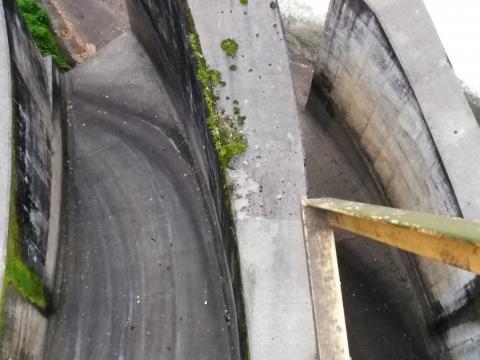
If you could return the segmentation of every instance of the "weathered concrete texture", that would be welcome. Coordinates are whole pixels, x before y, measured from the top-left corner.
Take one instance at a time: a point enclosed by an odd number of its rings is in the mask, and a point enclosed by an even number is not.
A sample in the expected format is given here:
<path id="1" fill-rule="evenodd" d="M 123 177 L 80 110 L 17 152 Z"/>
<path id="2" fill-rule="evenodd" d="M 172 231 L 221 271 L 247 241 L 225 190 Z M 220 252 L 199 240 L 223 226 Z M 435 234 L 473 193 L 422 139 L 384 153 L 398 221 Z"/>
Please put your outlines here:
<path id="1" fill-rule="evenodd" d="M 5 198 L 4 208 L 0 214 L 2 218 L 2 238 L 0 242 L 1 268 L 3 273 L 9 215 L 9 205 L 13 205 L 20 216 L 21 236 L 19 245 L 24 260 L 45 282 L 46 286 L 51 285 L 56 261 L 56 248 L 58 244 L 59 214 L 61 192 L 62 162 L 62 134 L 61 123 L 63 119 L 62 79 L 49 58 L 44 62 L 22 20 L 14 0 L 4 0 L 1 17 L 8 33 L 8 45 L 4 37 L 2 60 L 8 61 L 2 69 L 2 80 L 5 87 L 12 88 L 2 98 L 2 106 L 5 106 L 2 139 L 2 150 L 6 160 L 2 164 L 2 176 L 8 176 L 8 186 L 1 192 Z M 46 331 L 46 319 L 34 306 L 24 299 L 13 287 L 6 289 L 5 303 L 1 313 L 3 326 L 0 346 L 3 359 L 41 359 Z M 11 167 L 15 168 L 17 193 L 10 200 L 10 189 Z M 15 155 L 12 160 L 12 142 Z M 2 275 L 0 284 L 4 284 Z"/>
<path id="2" fill-rule="evenodd" d="M 22 234 L 21 245 L 25 258 L 30 266 L 34 268 L 39 275 L 43 275 L 46 258 L 50 204 L 51 176 L 51 145 L 50 140 L 52 136 L 51 111 L 49 81 L 43 60 L 30 35 L 26 28 L 13 0 L 5 0 L 4 6 L 9 37 L 12 68 L 13 94 L 14 99 L 15 159 L 13 165 L 17 170 L 17 178 L 19 191 L 18 198 L 13 200 L 17 203 L 22 221 Z"/>
<path id="3" fill-rule="evenodd" d="M 70 103 L 68 196 L 66 200 L 68 230 L 61 253 L 62 276 L 57 279 L 56 310 L 50 324 L 50 335 L 44 359 L 239 359 L 237 335 L 229 314 L 236 310 L 229 301 L 231 288 L 219 262 L 213 230 L 189 150 L 177 128 L 177 114 L 164 86 L 153 65 L 133 35 L 128 33 L 116 39 L 93 58 L 75 69 L 69 76 L 71 82 Z"/>
<path id="4" fill-rule="evenodd" d="M 422 1 L 409 0 L 400 5 L 392 1 L 366 0 L 381 21 L 385 32 L 408 78 L 420 107 L 453 188 L 464 218 L 480 219 L 480 199 L 480 184 L 477 180 L 480 176 L 480 167 L 476 166 L 476 154 L 479 147 L 480 128 L 469 107 L 460 82 L 453 71 L 439 37 Z M 398 16 L 400 11 L 409 16 Z"/>
<path id="5" fill-rule="evenodd" d="M 3 330 L 2 338 L 2 346 L 0 352 L 2 359 L 35 360 L 44 360 L 43 353 L 45 342 L 45 335 L 47 327 L 47 319 L 35 308 L 30 304 L 17 292 L 13 286 L 9 286 L 6 292 L 6 300 L 3 310 L 4 322 L 5 326 Z"/>
<path id="6" fill-rule="evenodd" d="M 434 28 L 422 2 L 414 0 L 398 3 L 391 1 L 368 1 L 373 11 L 363 1 L 333 1 L 326 25 L 326 45 L 317 64 L 317 72 L 322 75 L 316 80 L 323 93 L 332 100 L 330 110 L 337 110 L 370 163 L 393 206 L 441 214 L 462 215 L 468 218 L 478 218 L 476 198 L 478 170 L 474 160 L 480 131 L 464 98 L 460 85 L 454 75 Z M 418 264 L 426 290 L 437 317 L 445 316 L 467 304 L 473 286 L 474 274 L 419 258 Z M 450 349 L 461 344 L 449 342 Z"/>
<path id="7" fill-rule="evenodd" d="M 11 169 L 12 149 L 11 138 L 12 140 L 12 119 L 13 115 L 12 96 L 11 69 L 9 53 L 9 47 L 5 16 L 4 15 L 3 0 L 0 9 L 0 113 L 3 114 L 0 121 L 0 152 L 2 155 L 2 161 L 0 161 L 0 284 L 3 284 L 5 265 L 6 248 L 8 232 L 10 197 Z"/>
<path id="8" fill-rule="evenodd" d="M 233 185 L 233 201 L 243 278 L 251 359 L 314 359 L 316 355 L 311 304 L 300 220 L 299 204 L 306 191 L 303 164 L 303 152 L 300 141 L 299 126 L 289 64 L 276 2 L 250 1 L 248 6 L 241 5 L 239 1 L 206 1 L 190 0 L 190 5 L 207 63 L 221 72 L 226 84 L 220 91 L 220 106 L 232 113 L 233 100 L 238 100 L 241 111 L 246 117 L 245 132 L 249 145 L 247 151 L 235 161 L 229 175 Z M 224 38 L 232 38 L 239 44 L 239 51 L 234 59 L 228 58 L 219 45 Z M 231 64 L 238 66 L 236 71 L 228 70 Z"/>
<path id="9" fill-rule="evenodd" d="M 80 1 L 70 0 L 40 0 L 46 7 L 51 17 L 55 30 L 60 33 L 60 38 L 62 43 L 70 54 L 78 54 L 85 50 L 83 42 L 93 44 L 97 49 L 101 49 L 117 37 L 129 29 L 128 15 L 126 9 L 125 0 L 84 0 Z"/>
<path id="10" fill-rule="evenodd" d="M 292 74 L 292 79 L 294 87 L 294 90 L 297 102 L 298 108 L 301 112 L 305 109 L 310 93 L 314 70 L 313 69 L 313 64 L 304 57 L 300 55 L 290 55 L 290 67 Z"/>
<path id="11" fill-rule="evenodd" d="M 442 167 L 442 162 L 437 153 L 435 144 L 411 86 L 377 19 L 364 3 L 339 1 L 334 3 L 327 21 L 327 38 L 329 42 L 319 64 L 319 70 L 329 83 L 323 85 L 339 110 L 344 113 L 345 122 L 378 176 L 393 205 L 407 209 L 417 209 L 432 213 L 459 215 L 460 210 L 446 174 Z M 434 277 L 430 283 L 441 289 L 435 296 L 438 300 L 441 292 L 445 297 L 447 288 L 453 294 L 462 289 L 466 282 L 474 277 L 470 274 L 446 268 L 453 276 Z M 454 305 L 455 299 L 446 299 L 440 304 L 447 308 Z M 453 290 L 451 280 L 456 284 Z"/>
<path id="12" fill-rule="evenodd" d="M 205 195 L 205 203 L 211 216 L 219 260 L 223 265 L 225 282 L 231 284 L 233 290 L 224 292 L 226 297 L 233 296 L 228 302 L 235 304 L 235 311 L 231 311 L 231 319 L 232 329 L 238 329 L 239 346 L 244 357 L 247 350 L 242 288 L 238 256 L 238 249 L 232 230 L 230 210 L 225 200 L 225 188 L 224 179 L 217 162 L 217 156 L 207 122 L 202 89 L 197 78 L 195 61 L 187 38 L 185 14 L 180 1 L 173 0 L 143 1 L 127 1 L 132 29 L 151 58 L 164 83 L 178 114 L 178 126 L 183 131 L 198 173 L 199 184 Z"/>
<path id="13" fill-rule="evenodd" d="M 412 262 L 408 253 L 337 230 L 335 234 L 350 351 L 356 360 L 387 359 L 395 354 L 395 360 L 429 359 L 428 353 L 438 353 L 438 343 L 428 334 L 427 319 L 433 318 L 422 293 L 422 289 L 415 271 L 412 271 Z M 339 122 L 329 116 L 316 95 L 312 92 L 307 105 L 306 112 L 302 113 L 302 130 L 306 159 L 306 172 L 309 198 L 332 197 L 376 204 L 385 204 L 385 200 L 369 170 L 367 164 Z"/>
<path id="14" fill-rule="evenodd" d="M 442 163 L 458 203 L 462 216 L 468 219 L 480 220 L 480 184 L 478 180 L 480 173 L 476 154 L 480 151 L 480 128 L 467 102 L 460 82 L 454 72 L 428 13 L 422 1 L 410 0 L 401 5 L 392 2 L 366 0 L 381 21 L 385 34 L 397 56 L 409 81 L 438 152 L 438 157 Z M 427 285 L 436 300 L 442 305 L 445 315 L 457 310 L 469 302 L 473 284 L 472 279 L 475 275 L 445 267 L 439 264 L 421 260 L 419 264 L 427 279 Z M 475 336 L 480 342 L 480 325 Z M 460 343 L 452 343 L 450 348 L 456 348 Z M 399 12 L 409 15 L 398 17 Z M 471 333 L 466 337 L 471 338 Z"/>
<path id="15" fill-rule="evenodd" d="M 67 110 L 66 105 L 64 79 L 63 75 L 56 68 L 50 56 L 45 59 L 45 64 L 48 80 L 51 120 L 52 132 L 50 140 L 51 148 L 51 181 L 50 204 L 46 259 L 44 277 L 45 275 L 45 284 L 49 290 L 53 290 L 57 261 L 57 257 L 61 233 L 62 200 L 63 190 L 64 166 L 64 129 L 66 125 Z"/>

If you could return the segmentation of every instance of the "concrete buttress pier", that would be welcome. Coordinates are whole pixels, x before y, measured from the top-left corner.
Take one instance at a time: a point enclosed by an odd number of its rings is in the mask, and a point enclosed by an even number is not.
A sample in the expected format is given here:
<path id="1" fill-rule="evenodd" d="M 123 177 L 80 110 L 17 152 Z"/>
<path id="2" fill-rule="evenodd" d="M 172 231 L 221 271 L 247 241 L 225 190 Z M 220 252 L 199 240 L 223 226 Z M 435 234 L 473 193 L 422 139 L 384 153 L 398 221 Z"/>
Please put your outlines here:
<path id="1" fill-rule="evenodd" d="M 282 359 L 316 359 L 313 322 L 299 208 L 300 201 L 306 192 L 303 161 L 303 151 L 300 138 L 299 123 L 287 52 L 276 2 L 250 1 L 246 6 L 237 1 L 210 1 L 190 0 L 189 4 L 207 63 L 213 69 L 220 71 L 227 85 L 219 90 L 219 105 L 232 114 L 235 99 L 246 118 L 244 130 L 249 144 L 246 152 L 235 160 L 228 176 L 233 186 L 233 204 L 244 292 L 249 345 L 251 358 L 255 360 Z M 240 47 L 234 58 L 227 57 L 219 45 L 226 37 L 235 40 Z M 231 65 L 236 65 L 236 70 L 231 70 Z"/>

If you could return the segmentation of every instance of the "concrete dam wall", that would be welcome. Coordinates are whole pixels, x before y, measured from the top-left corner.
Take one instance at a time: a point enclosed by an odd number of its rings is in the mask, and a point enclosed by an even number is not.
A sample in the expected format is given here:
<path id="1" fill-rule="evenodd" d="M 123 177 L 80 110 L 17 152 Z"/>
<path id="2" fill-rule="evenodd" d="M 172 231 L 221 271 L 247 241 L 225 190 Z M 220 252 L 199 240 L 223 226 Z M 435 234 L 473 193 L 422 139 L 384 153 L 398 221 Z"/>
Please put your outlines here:
<path id="1" fill-rule="evenodd" d="M 2 77 L 7 92 L 11 91 L 13 95 L 5 105 L 6 111 L 10 111 L 14 122 L 11 136 L 12 149 L 4 152 L 14 156 L 12 162 L 12 186 L 18 189 L 12 197 L 3 199 L 6 214 L 10 203 L 18 204 L 21 228 L 21 238 L 19 244 L 23 261 L 40 279 L 47 294 L 54 284 L 60 220 L 63 159 L 62 150 L 62 128 L 65 124 L 66 112 L 63 74 L 59 73 L 49 58 L 43 59 L 35 45 L 21 17 L 14 0 L 4 0 L 3 5 L 5 16 L 2 53 L 10 55 L 5 58 L 5 69 L 11 68 L 11 84 L 8 75 Z M 186 36 L 184 8 L 178 1 L 158 2 L 129 2 L 128 7 L 133 29 L 153 61 L 165 83 L 179 115 L 177 126 L 186 134 L 192 156 L 199 170 L 196 175 L 205 195 L 204 201 L 211 215 L 218 259 L 223 265 L 223 281 L 227 290 L 224 295 L 237 307 L 227 315 L 233 342 L 230 346 L 245 355 L 246 343 L 242 296 L 237 249 L 231 229 L 231 214 L 225 203 L 225 186 L 207 125 L 202 90 L 197 79 L 193 56 Z M 42 359 L 47 327 L 47 309 L 32 304 L 19 293 L 12 284 L 7 284 L 3 309 L 2 358 L 23 359 Z M 5 172 L 5 189 L 10 181 L 10 173 Z M 2 243 L 2 253 L 6 254 L 7 238 Z M 5 131 L 9 130 L 10 124 L 6 124 Z"/>
<path id="2" fill-rule="evenodd" d="M 1 96 L 0 149 L 7 159 L 0 166 L 0 266 L 3 284 L 0 357 L 7 359 L 68 359 L 135 358 L 140 351 L 144 356 L 213 358 L 225 351 L 225 358 L 280 359 L 315 359 L 314 334 L 298 204 L 305 191 L 302 144 L 287 55 L 276 2 L 201 1 L 190 0 L 191 15 L 185 2 L 173 0 L 127 0 L 131 29 L 65 77 L 37 51 L 13 0 L 3 0 L 0 16 L 0 90 L 9 96 Z M 478 171 L 474 162 L 480 132 L 421 1 L 407 0 L 390 5 L 380 0 L 332 0 L 316 64 L 309 111 L 315 111 L 318 99 L 348 135 L 348 142 L 370 167 L 359 175 L 372 172 L 388 204 L 402 208 L 476 219 L 480 218 Z M 364 263 L 399 306 L 401 321 L 427 352 L 422 359 L 478 359 L 480 332 L 476 305 L 478 280 L 470 273 L 410 255 L 398 256 L 395 249 L 364 252 Z M 234 98 L 246 116 L 245 132 L 250 147 L 227 170 L 232 186 L 232 205 L 226 197 L 226 185 L 207 124 L 204 98 L 187 34 L 195 30 L 190 20 L 194 19 L 208 65 L 222 73 L 227 84 L 217 91 L 219 105 L 230 111 Z M 67 115 L 73 129 L 68 134 L 69 161 L 75 162 L 75 170 L 65 176 L 70 190 L 66 224 L 70 228 L 61 257 L 67 266 L 55 280 L 62 208 L 63 146 Z M 219 45 L 226 36 L 238 39 L 239 56 L 227 58 Z M 29 292 L 12 278 L 12 269 L 28 276 L 41 294 Z M 48 299 L 51 292 L 60 308 L 50 312 Z M 383 251 L 384 258 L 368 262 Z M 98 318 L 107 312 L 111 322 Z M 186 216 L 171 227 L 180 213 Z M 72 100 L 66 114 L 66 99 Z"/>
<path id="3" fill-rule="evenodd" d="M 233 223 L 230 210 L 226 202 L 226 180 L 221 173 L 211 135 L 208 128 L 202 88 L 197 78 L 196 65 L 190 45 L 187 39 L 187 23 L 191 21 L 187 2 L 173 0 L 163 1 L 132 1 L 127 2 L 132 29 L 149 55 L 166 85 L 179 115 L 178 126 L 186 136 L 194 160 L 198 167 L 198 179 L 204 190 L 206 204 L 212 215 L 212 222 L 216 233 L 215 238 L 218 256 L 224 267 L 224 279 L 226 286 L 232 288 L 236 312 L 231 314 L 232 327 L 240 342 L 240 351 L 244 357 L 247 350 L 242 288 L 238 256 L 238 250 L 232 230 Z"/>
<path id="4" fill-rule="evenodd" d="M 8 225 L 3 226 L 0 242 L 2 257 L 0 261 L 2 273 L 6 262 L 6 271 L 0 275 L 3 289 L 2 306 L 1 357 L 7 359 L 41 359 L 47 322 L 46 315 L 47 310 L 46 297 L 53 283 L 58 244 L 62 185 L 62 123 L 65 113 L 62 76 L 49 58 L 43 59 L 33 41 L 13 0 L 4 0 L 2 4 L 1 14 L 2 60 L 2 97 L 6 99 L 2 113 L 3 130 L 2 137 L 2 154 L 3 158 L 2 183 L 9 184 L 2 189 L 2 207 L 9 209 L 1 215 L 8 221 Z"/>
<path id="5" fill-rule="evenodd" d="M 480 130 L 464 96 L 459 82 L 455 76 L 432 23 L 421 1 L 410 1 L 387 4 L 381 1 L 363 1 L 337 0 L 331 2 L 326 22 L 324 43 L 315 66 L 314 92 L 324 99 L 327 111 L 345 127 L 377 179 L 390 204 L 396 207 L 474 219 L 479 219 L 476 179 L 479 171 L 475 158 L 479 145 Z M 478 336 L 480 328 L 472 320 L 475 316 L 470 305 L 476 301 L 477 281 L 473 274 L 425 259 L 415 258 L 410 267 L 410 276 L 419 278 L 421 288 L 417 289 L 415 299 L 407 298 L 405 294 L 397 294 L 411 305 L 400 310 L 418 335 L 427 344 L 432 337 L 440 341 L 440 348 L 430 350 L 432 358 L 474 359 L 478 357 Z"/>
<path id="6" fill-rule="evenodd" d="M 305 195 L 303 160 L 295 100 L 288 67 L 288 57 L 280 26 L 278 7 L 275 3 L 251 2 L 246 6 L 237 1 L 188 1 L 192 13 L 182 14 L 181 1 L 127 1 L 133 31 L 149 54 L 162 77 L 179 113 L 179 126 L 185 134 L 195 160 L 199 165 L 199 176 L 203 184 L 218 236 L 216 240 L 220 258 L 225 258 L 232 287 L 237 315 L 232 317 L 232 327 L 238 328 L 241 356 L 256 359 L 289 359 L 293 357 L 309 359 L 314 357 L 314 334 L 302 235 L 299 207 L 301 197 Z M 186 40 L 186 32 L 198 34 L 206 62 L 210 68 L 219 71 L 227 84 L 216 90 L 218 105 L 228 113 L 238 106 L 246 117 L 244 133 L 250 144 L 245 152 L 235 160 L 227 170 L 231 189 L 231 203 L 236 232 L 236 242 L 230 231 L 230 209 L 224 204 L 225 180 L 220 174 L 203 105 L 203 95 L 196 78 L 196 73 L 190 48 Z M 224 54 L 220 44 L 226 38 L 237 39 L 240 50 L 231 60 Z M 246 323 L 248 327 L 248 348 L 247 343 Z M 243 293 L 245 297 L 245 316 L 243 302 Z M 240 280 L 240 262 L 243 285 Z M 273 170 L 271 163 L 278 164 Z"/>

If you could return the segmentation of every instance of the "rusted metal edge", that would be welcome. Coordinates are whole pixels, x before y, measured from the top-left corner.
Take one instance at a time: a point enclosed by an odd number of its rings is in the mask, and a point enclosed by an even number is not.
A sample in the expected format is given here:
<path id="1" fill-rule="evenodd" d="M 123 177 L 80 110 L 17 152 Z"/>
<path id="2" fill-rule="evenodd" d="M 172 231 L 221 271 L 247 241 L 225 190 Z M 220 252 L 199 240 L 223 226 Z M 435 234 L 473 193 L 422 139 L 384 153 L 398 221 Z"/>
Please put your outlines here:
<path id="1" fill-rule="evenodd" d="M 404 250 L 449 264 L 480 274 L 480 223 L 462 219 L 403 210 L 328 198 L 320 199 L 306 199 L 302 202 L 304 207 L 315 208 L 324 211 L 331 226 L 340 228 Z"/>

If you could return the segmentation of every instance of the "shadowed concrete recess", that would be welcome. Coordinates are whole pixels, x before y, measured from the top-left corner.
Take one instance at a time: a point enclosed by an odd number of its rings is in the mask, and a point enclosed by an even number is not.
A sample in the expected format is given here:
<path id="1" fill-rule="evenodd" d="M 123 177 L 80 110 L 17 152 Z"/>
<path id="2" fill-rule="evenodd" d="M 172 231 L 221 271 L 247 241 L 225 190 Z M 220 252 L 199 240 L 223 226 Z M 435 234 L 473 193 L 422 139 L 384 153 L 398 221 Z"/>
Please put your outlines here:
<path id="1" fill-rule="evenodd" d="M 411 275 L 411 263 L 407 254 L 394 248 L 371 241 L 337 230 L 335 236 L 350 353 L 354 359 L 363 360 L 391 358 L 397 360 L 429 360 L 427 353 L 429 348 L 437 348 L 434 342 L 425 343 L 422 339 L 423 323 L 416 315 L 422 310 L 412 301 L 420 291 L 415 277 Z M 385 200 L 361 155 L 340 123 L 329 116 L 318 97 L 312 92 L 305 111 L 301 113 L 303 142 L 305 149 L 308 198 L 333 197 L 375 204 L 384 204 Z"/>
<path id="2" fill-rule="evenodd" d="M 61 274 L 57 280 L 56 311 L 51 319 L 45 359 L 238 359 L 238 353 L 231 336 L 229 318 L 230 304 L 226 302 L 224 294 L 228 289 L 220 271 L 209 220 L 189 152 L 181 135 L 176 128 L 176 113 L 159 77 L 149 59 L 131 33 L 126 33 L 115 40 L 93 58 L 70 73 L 68 79 L 70 83 L 67 194 L 65 205 L 66 228 L 60 255 Z"/>

